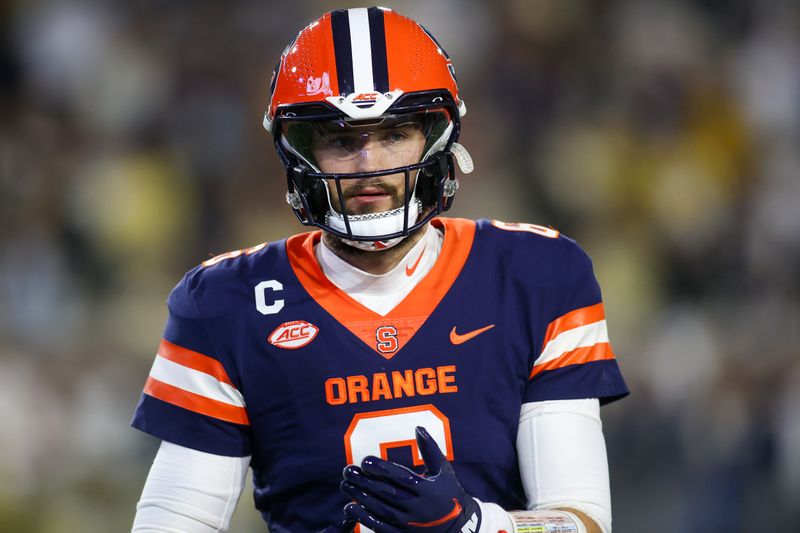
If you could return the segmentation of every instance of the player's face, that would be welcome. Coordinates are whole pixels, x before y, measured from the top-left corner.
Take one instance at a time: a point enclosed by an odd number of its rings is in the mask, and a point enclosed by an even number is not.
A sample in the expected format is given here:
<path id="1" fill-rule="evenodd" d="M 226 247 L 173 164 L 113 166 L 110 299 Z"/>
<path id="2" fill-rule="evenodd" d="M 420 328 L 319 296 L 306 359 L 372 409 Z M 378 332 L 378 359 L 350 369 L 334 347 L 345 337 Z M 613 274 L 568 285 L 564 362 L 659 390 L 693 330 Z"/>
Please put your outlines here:
<path id="1" fill-rule="evenodd" d="M 397 122 L 387 124 L 350 126 L 318 130 L 311 147 L 322 172 L 329 173 L 351 173 L 376 171 L 418 163 L 421 159 L 426 140 L 421 125 L 413 121 Z M 401 173 L 370 178 L 340 180 L 345 206 L 343 212 L 334 179 L 328 181 L 332 205 L 336 211 L 353 215 L 386 211 L 404 206 L 405 175 Z M 413 188 L 414 172 L 409 186 Z"/>

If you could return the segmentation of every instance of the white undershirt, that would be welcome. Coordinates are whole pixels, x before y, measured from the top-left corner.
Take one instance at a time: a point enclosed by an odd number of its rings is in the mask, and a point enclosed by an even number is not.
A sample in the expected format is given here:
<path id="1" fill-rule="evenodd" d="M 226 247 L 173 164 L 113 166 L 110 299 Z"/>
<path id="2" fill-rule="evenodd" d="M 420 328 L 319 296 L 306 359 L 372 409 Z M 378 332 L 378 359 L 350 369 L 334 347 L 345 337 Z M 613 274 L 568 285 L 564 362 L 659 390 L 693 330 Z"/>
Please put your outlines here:
<path id="1" fill-rule="evenodd" d="M 383 274 L 378 275 L 365 272 L 355 267 L 338 256 L 321 241 L 315 248 L 315 255 L 325 275 L 339 288 L 361 304 L 380 315 L 384 316 L 397 306 L 432 269 L 440 253 L 444 237 L 442 232 L 429 224 L 425 233 L 393 269 Z"/>
<path id="2" fill-rule="evenodd" d="M 594 519 L 605 533 L 611 532 L 611 509 L 607 459 L 597 398 L 526 403 L 521 408 L 517 445 L 521 477 L 528 500 L 528 511 L 567 507 L 578 509 Z M 152 466 L 139 501 L 132 531 L 136 533 L 207 533 L 227 531 L 233 511 L 242 491 L 251 457 L 227 457 L 210 454 L 163 441 Z M 364 272 L 343 261 L 322 243 L 314 251 L 322 269 L 334 284 L 364 306 L 383 316 L 396 306 L 433 267 L 442 247 L 443 233 L 429 225 L 425 234 L 394 269 L 380 276 Z M 483 518 L 480 533 L 493 533 L 501 529 L 513 531 L 508 513 L 495 504 L 480 502 Z"/>

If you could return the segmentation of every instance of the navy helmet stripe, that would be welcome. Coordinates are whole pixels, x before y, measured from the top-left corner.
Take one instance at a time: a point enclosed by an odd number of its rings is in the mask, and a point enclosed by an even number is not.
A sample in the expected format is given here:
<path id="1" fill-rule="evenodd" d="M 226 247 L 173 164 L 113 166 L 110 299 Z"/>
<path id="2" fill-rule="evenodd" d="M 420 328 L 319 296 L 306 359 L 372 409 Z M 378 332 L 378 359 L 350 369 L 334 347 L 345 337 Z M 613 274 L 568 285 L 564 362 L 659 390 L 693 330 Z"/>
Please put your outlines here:
<path id="1" fill-rule="evenodd" d="M 336 10 L 331 13 L 331 23 L 337 74 L 339 93 L 341 95 L 346 95 L 354 92 L 353 65 L 349 18 L 347 10 Z"/>
<path id="2" fill-rule="evenodd" d="M 368 10 L 373 80 L 375 91 L 385 93 L 389 91 L 388 69 L 384 17 L 384 11 L 376 7 L 371 7 Z"/>

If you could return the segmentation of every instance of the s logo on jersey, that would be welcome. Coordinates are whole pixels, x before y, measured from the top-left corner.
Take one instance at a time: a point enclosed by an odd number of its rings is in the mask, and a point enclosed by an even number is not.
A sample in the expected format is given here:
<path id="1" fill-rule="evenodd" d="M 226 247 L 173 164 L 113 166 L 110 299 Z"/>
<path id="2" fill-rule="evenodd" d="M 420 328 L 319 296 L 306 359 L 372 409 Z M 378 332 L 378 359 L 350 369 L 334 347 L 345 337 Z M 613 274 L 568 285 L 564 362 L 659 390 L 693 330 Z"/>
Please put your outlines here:
<path id="1" fill-rule="evenodd" d="M 275 346 L 286 349 L 296 349 L 307 345 L 315 338 L 319 330 L 318 327 L 306 321 L 299 320 L 286 322 L 277 327 L 268 338 L 268 342 Z"/>
<path id="2" fill-rule="evenodd" d="M 379 352 L 385 354 L 389 354 L 394 352 L 398 349 L 399 345 L 397 337 L 397 329 L 393 326 L 382 326 L 376 329 L 376 346 Z"/>

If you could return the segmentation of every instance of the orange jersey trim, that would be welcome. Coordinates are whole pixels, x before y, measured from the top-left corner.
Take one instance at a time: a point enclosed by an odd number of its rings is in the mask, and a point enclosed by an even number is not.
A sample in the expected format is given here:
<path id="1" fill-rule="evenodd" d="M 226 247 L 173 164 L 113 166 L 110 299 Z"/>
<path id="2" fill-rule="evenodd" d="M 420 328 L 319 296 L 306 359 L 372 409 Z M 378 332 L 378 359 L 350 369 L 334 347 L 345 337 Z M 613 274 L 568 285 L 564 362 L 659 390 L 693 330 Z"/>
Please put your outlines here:
<path id="1" fill-rule="evenodd" d="M 545 338 L 541 349 L 543 350 L 546 345 L 560 334 L 566 331 L 582 326 L 601 321 L 605 319 L 604 307 L 602 302 L 596 304 L 571 311 L 552 321 L 548 326 L 545 334 Z"/>
<path id="2" fill-rule="evenodd" d="M 221 363 L 215 359 L 204 354 L 187 349 L 162 339 L 157 352 L 159 356 L 181 365 L 207 374 L 224 383 L 236 388 L 228 376 Z"/>
<path id="3" fill-rule="evenodd" d="M 313 248 L 321 239 L 322 231 L 297 235 L 288 239 L 286 244 L 288 257 L 292 268 L 301 284 L 311 297 L 348 330 L 383 357 L 390 359 L 395 356 L 418 330 L 442 300 L 459 275 L 467 259 L 473 243 L 476 225 L 474 221 L 463 219 L 437 218 L 430 223 L 444 230 L 444 240 L 440 254 L 432 269 L 402 301 L 386 315 L 382 316 L 365 307 L 336 286 L 327 278 L 318 263 Z M 378 350 L 376 342 L 376 329 L 385 326 L 394 326 L 397 331 L 398 348 L 391 353 L 383 353 Z"/>
<path id="4" fill-rule="evenodd" d="M 577 365 L 597 361 L 614 359 L 615 357 L 612 349 L 609 343 L 605 342 L 583 347 L 567 352 L 548 362 L 534 367 L 529 377 L 530 380 L 542 372 L 565 367 L 571 365 Z"/>
<path id="5" fill-rule="evenodd" d="M 144 392 L 150 396 L 185 409 L 221 420 L 249 426 L 249 420 L 245 409 L 199 395 L 160 381 L 149 376 L 144 387 Z"/>

